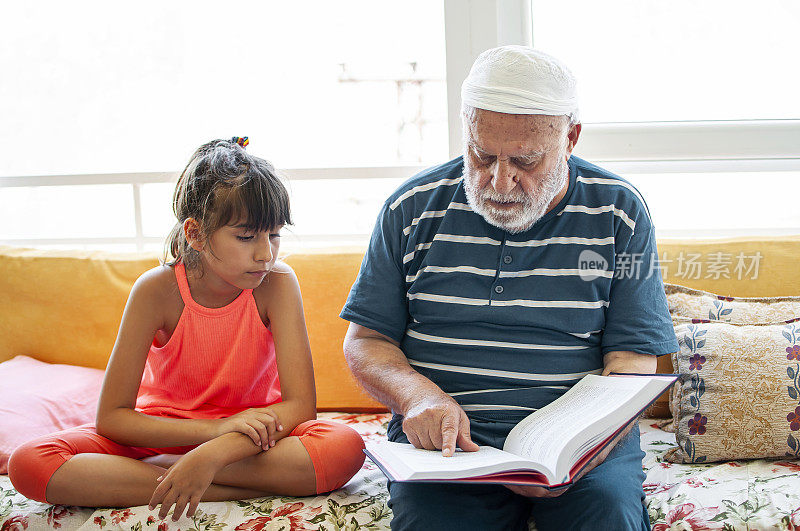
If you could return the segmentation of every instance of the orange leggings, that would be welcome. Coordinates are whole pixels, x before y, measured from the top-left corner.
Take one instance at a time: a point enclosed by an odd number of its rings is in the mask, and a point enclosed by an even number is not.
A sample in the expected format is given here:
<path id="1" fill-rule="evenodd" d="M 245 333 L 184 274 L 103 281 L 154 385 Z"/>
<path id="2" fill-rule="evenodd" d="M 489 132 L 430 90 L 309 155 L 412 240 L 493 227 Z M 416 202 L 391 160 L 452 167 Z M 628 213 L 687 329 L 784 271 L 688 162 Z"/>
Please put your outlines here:
<path id="1" fill-rule="evenodd" d="M 161 454 L 183 454 L 195 447 L 155 448 L 133 447 L 120 444 L 98 434 L 94 424 L 87 424 L 31 440 L 16 448 L 10 457 L 8 474 L 12 483 L 18 492 L 31 499 L 46 503 L 46 487 L 55 471 L 74 455 L 82 453 L 99 453 L 139 459 Z M 344 424 L 323 420 L 311 420 L 298 425 L 289 435 L 298 437 L 310 456 L 315 471 L 317 492 L 322 493 L 337 489 L 349 481 L 360 469 L 365 459 L 363 441 L 357 432 Z"/>

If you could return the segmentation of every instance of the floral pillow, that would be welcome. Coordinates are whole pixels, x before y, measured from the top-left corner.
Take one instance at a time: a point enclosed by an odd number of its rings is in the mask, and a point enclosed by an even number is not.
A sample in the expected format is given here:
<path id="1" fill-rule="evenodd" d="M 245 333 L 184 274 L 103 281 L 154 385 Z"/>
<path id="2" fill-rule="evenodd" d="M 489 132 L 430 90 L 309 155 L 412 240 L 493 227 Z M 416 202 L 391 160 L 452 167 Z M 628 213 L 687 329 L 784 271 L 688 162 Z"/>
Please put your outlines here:
<path id="1" fill-rule="evenodd" d="M 672 318 L 680 348 L 673 356 L 673 365 L 682 378 L 674 387 L 672 400 L 673 422 L 679 447 L 670 450 L 665 456 L 668 461 L 679 463 L 696 463 L 768 457 L 783 457 L 800 458 L 800 320 L 791 323 L 744 325 L 735 325 L 718 321 Z"/>
<path id="2" fill-rule="evenodd" d="M 668 283 L 664 285 L 670 313 L 674 316 L 680 317 L 721 321 L 737 324 L 767 323 L 784 322 L 800 317 L 800 297 L 747 298 L 743 297 L 727 297 Z"/>

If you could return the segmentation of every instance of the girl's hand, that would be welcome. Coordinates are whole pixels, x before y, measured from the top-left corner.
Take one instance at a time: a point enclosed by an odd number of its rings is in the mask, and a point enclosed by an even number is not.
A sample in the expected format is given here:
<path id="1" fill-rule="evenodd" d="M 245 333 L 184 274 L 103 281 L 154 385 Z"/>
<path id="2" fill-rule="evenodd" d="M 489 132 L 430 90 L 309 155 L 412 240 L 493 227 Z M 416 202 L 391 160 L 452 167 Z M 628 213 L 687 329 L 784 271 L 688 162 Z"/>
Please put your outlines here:
<path id="1" fill-rule="evenodd" d="M 270 408 L 251 408 L 230 417 L 219 420 L 217 427 L 216 437 L 220 436 L 226 433 L 235 432 L 243 433 L 251 438 L 255 444 L 261 446 L 264 451 L 275 445 L 275 433 L 284 430 L 277 416 Z"/>
<path id="2" fill-rule="evenodd" d="M 153 510 L 160 502 L 159 518 L 163 520 L 167 515 L 171 506 L 176 505 L 172 517 L 173 521 L 177 521 L 187 506 L 186 516 L 193 516 L 203 495 L 211 484 L 215 475 L 221 469 L 216 463 L 201 452 L 193 450 L 182 456 L 163 476 L 158 478 L 159 484 L 156 488 L 149 502 L 149 509 Z"/>

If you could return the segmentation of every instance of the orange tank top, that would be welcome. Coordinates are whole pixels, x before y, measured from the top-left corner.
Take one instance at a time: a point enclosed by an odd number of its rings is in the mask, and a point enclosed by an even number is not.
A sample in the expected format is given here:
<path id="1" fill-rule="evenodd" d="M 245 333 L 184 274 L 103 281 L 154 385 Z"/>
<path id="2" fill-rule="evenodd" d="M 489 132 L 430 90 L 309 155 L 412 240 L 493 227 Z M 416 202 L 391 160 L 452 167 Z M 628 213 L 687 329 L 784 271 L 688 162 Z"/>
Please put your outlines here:
<path id="1" fill-rule="evenodd" d="M 176 327 L 167 343 L 160 347 L 154 340 L 149 351 L 136 404 L 136 410 L 152 415 L 185 418 L 223 418 L 253 407 L 264 407 L 281 400 L 281 394 L 272 332 L 262 322 L 251 289 L 245 289 L 232 303 L 220 308 L 207 308 L 194 301 L 190 292 L 184 265 L 180 262 L 174 268 L 181 296 L 185 305 Z"/>

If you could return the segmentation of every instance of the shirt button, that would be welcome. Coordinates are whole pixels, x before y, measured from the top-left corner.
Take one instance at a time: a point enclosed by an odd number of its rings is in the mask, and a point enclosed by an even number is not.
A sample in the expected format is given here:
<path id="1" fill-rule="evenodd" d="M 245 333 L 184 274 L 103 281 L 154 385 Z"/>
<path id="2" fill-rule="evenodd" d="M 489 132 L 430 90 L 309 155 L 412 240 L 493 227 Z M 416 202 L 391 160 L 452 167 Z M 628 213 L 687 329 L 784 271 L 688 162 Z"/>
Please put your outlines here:
<path id="1" fill-rule="evenodd" d="M 503 261 L 505 264 L 509 264 L 512 262 L 512 258 L 510 255 L 506 255 L 503 259 Z"/>
<path id="2" fill-rule="evenodd" d="M 503 293 L 504 289 L 502 285 L 497 285 L 496 287 L 495 285 L 494 291 L 499 294 L 502 293 Z"/>

